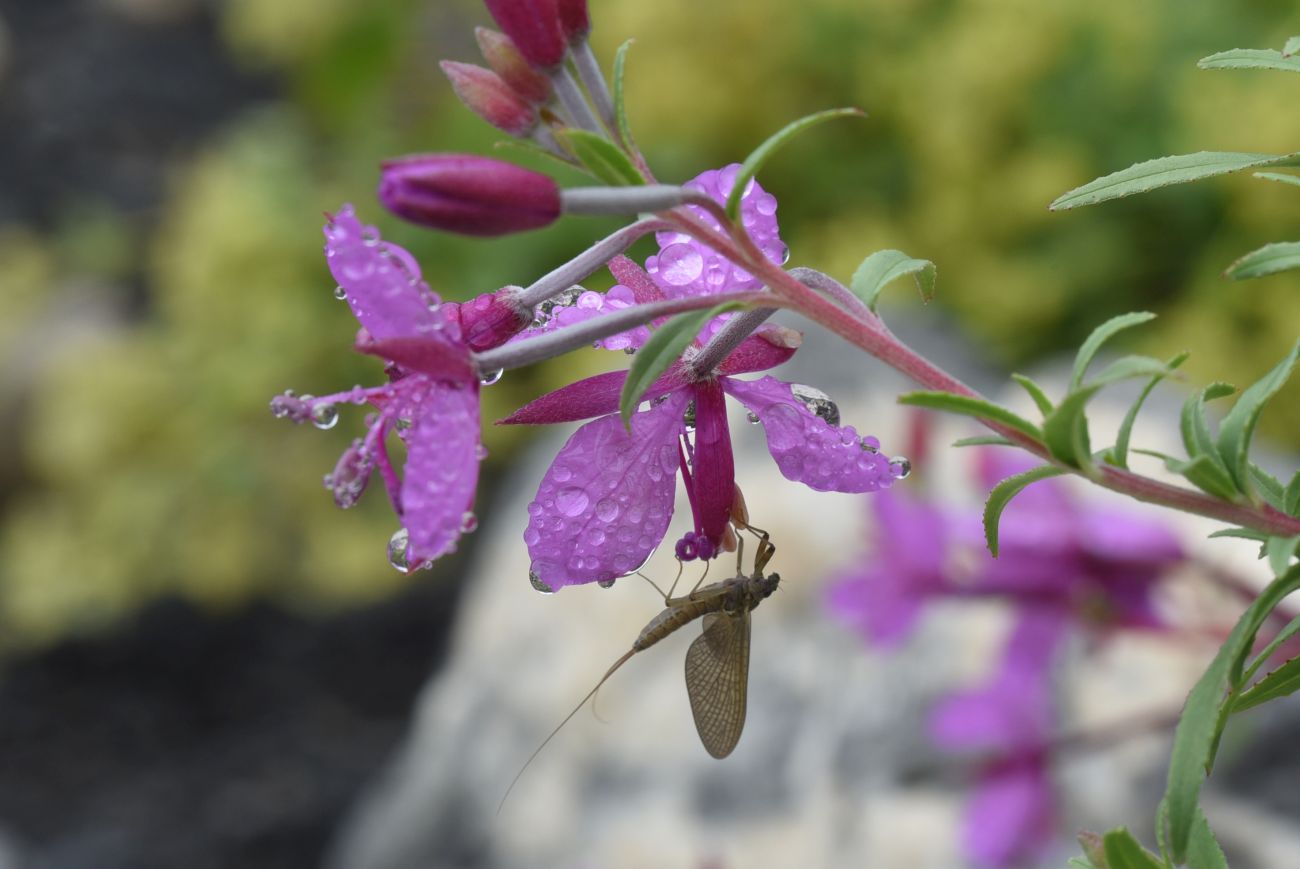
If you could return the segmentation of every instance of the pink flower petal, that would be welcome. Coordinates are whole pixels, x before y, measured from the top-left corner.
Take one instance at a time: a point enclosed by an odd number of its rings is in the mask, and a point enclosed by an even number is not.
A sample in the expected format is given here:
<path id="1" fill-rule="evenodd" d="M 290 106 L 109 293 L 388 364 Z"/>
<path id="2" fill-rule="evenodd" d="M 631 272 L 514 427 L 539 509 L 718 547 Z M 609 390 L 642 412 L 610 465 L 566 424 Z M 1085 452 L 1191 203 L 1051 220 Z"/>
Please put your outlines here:
<path id="1" fill-rule="evenodd" d="M 719 374 L 732 375 L 766 370 L 782 364 L 793 356 L 799 345 L 800 333 L 779 327 L 761 329 L 743 342 L 725 358 L 718 368 Z"/>
<path id="2" fill-rule="evenodd" d="M 619 283 L 632 290 L 636 303 L 641 304 L 662 300 L 666 298 L 662 290 L 639 265 L 624 255 L 618 255 L 609 262 L 608 267 Z"/>
<path id="3" fill-rule="evenodd" d="M 355 350 L 393 362 L 410 372 L 421 374 L 433 379 L 467 383 L 473 380 L 473 373 L 467 348 L 463 345 L 427 337 L 396 337 L 377 341 L 363 328 L 355 345 Z"/>
<path id="4" fill-rule="evenodd" d="M 479 406 L 478 383 L 465 386 L 434 384 L 420 394 L 412 396 L 411 411 L 415 424 L 403 434 L 409 450 L 401 489 L 402 521 L 409 532 L 410 563 L 434 559 L 452 550 L 472 506 L 479 467 Z"/>
<path id="5" fill-rule="evenodd" d="M 662 539 L 671 520 L 678 459 L 677 437 L 683 430 L 683 413 L 690 397 L 686 390 L 671 392 L 665 401 L 633 416 L 630 435 L 617 415 L 604 416 L 581 427 L 562 448 L 541 483 L 536 498 L 528 507 L 529 523 L 524 535 L 535 577 L 555 591 L 566 585 L 613 579 L 638 569 Z"/>
<path id="6" fill-rule="evenodd" d="M 409 252 L 397 245 L 381 241 L 377 230 L 358 221 L 352 206 L 348 204 L 341 207 L 324 228 L 327 263 L 335 279 L 346 293 L 346 298 L 358 320 L 376 340 L 429 335 L 446 331 L 459 331 L 445 322 L 445 318 L 432 309 L 440 300 L 421 279 L 419 266 Z"/>
<path id="7" fill-rule="evenodd" d="M 817 491 L 870 492 L 889 487 L 894 481 L 887 456 L 864 448 L 853 426 L 835 427 L 811 412 L 792 393 L 790 384 L 769 376 L 751 382 L 727 378 L 721 380 L 724 389 L 743 403 L 763 424 L 770 452 L 785 477 L 805 484 Z"/>
<path id="8" fill-rule="evenodd" d="M 550 424 L 588 419 L 617 412 L 619 408 L 619 397 L 628 373 L 624 370 L 604 373 L 569 384 L 528 403 L 496 424 Z M 682 388 L 685 384 L 685 377 L 680 366 L 674 366 L 651 385 L 646 395 L 656 396 Z"/>
<path id="9" fill-rule="evenodd" d="M 1029 759 L 1018 763 L 997 767 L 983 774 L 965 810 L 962 834 L 963 850 L 978 864 L 991 867 L 1007 867 L 1038 856 L 1053 841 L 1056 823 L 1055 797 L 1047 768 L 1042 762 Z"/>
<path id="10" fill-rule="evenodd" d="M 692 463 L 694 499 L 700 529 L 715 546 L 719 546 L 730 519 L 730 509 L 735 500 L 735 484 L 734 461 L 726 415 L 725 396 L 718 381 L 711 379 L 696 383 L 690 390 L 694 398 L 696 425 Z"/>

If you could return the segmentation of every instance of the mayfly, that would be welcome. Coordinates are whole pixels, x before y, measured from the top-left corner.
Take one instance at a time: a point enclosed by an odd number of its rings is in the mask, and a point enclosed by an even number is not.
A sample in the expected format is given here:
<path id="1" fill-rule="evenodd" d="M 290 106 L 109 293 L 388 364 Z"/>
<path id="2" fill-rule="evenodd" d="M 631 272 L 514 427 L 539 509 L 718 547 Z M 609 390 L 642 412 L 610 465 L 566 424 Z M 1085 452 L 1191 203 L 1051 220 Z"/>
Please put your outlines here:
<path id="1" fill-rule="evenodd" d="M 520 769 L 502 798 L 501 806 L 528 766 L 573 716 L 596 694 L 602 685 L 635 654 L 648 648 L 695 620 L 703 617 L 703 632 L 688 648 L 685 661 L 685 679 L 694 721 L 704 747 L 714 758 L 728 757 L 740 739 L 746 715 L 751 611 L 778 588 L 779 575 L 762 573 L 775 551 L 766 532 L 760 532 L 752 576 L 742 575 L 743 540 L 738 557 L 737 576 L 695 589 L 690 594 L 678 597 L 665 596 L 665 608 L 644 627 L 628 652 L 614 662 L 597 684 L 542 742 Z"/>

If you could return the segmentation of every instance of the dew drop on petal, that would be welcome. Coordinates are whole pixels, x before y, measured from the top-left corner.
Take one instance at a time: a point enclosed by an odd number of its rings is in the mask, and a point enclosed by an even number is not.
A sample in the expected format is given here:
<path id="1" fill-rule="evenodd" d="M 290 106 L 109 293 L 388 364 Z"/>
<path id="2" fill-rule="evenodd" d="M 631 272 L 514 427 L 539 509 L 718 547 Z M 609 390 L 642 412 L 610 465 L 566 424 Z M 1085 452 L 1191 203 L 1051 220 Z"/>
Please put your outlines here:
<path id="1" fill-rule="evenodd" d="M 543 581 L 535 571 L 530 570 L 529 575 L 529 581 L 533 588 L 537 591 L 544 594 L 553 594 L 554 590 Z"/>
<path id="2" fill-rule="evenodd" d="M 494 371 L 486 373 L 480 380 L 481 385 L 486 386 L 490 386 L 500 381 L 505 370 L 499 368 Z"/>
<path id="3" fill-rule="evenodd" d="M 387 546 L 388 562 L 402 574 L 409 573 L 410 567 L 408 558 L 409 554 L 409 531 L 404 527 L 399 529 L 391 536 Z"/>
<path id="4" fill-rule="evenodd" d="M 879 439 L 873 436 L 864 436 L 861 440 L 861 448 L 865 451 L 871 453 L 878 453 L 880 445 Z"/>
<path id="5" fill-rule="evenodd" d="M 595 509 L 595 515 L 600 521 L 608 523 L 613 521 L 618 517 L 620 510 L 619 505 L 609 498 L 604 498 L 597 503 Z"/>
<path id="6" fill-rule="evenodd" d="M 460 529 L 462 534 L 468 534 L 474 532 L 478 526 L 478 520 L 475 514 L 471 511 L 465 511 L 462 516 Z"/>
<path id="7" fill-rule="evenodd" d="M 890 472 L 895 479 L 904 479 L 910 474 L 912 469 L 910 460 L 904 457 L 895 457 L 890 461 L 889 466 Z"/>
<path id="8" fill-rule="evenodd" d="M 833 426 L 838 426 L 840 422 L 840 415 L 838 407 L 832 399 L 825 393 L 813 387 L 797 383 L 791 385 L 792 395 L 803 404 L 813 414 Z"/>
<path id="9" fill-rule="evenodd" d="M 311 411 L 311 420 L 314 426 L 322 430 L 326 430 L 330 429 L 338 422 L 339 416 L 338 412 L 333 404 L 322 403 L 314 406 Z"/>
<path id="10" fill-rule="evenodd" d="M 659 275 L 665 282 L 674 286 L 686 286 L 699 278 L 703 270 L 704 262 L 702 255 L 694 246 L 687 244 L 673 244 L 661 251 L 658 259 Z"/>
<path id="11" fill-rule="evenodd" d="M 563 516 L 574 517 L 579 515 L 585 511 L 590 501 L 588 494 L 582 488 L 575 486 L 570 486 L 560 490 L 555 497 L 555 507 Z"/>
<path id="12" fill-rule="evenodd" d="M 747 421 L 751 424 L 760 424 L 760 418 L 756 414 L 751 411 L 747 411 L 746 415 Z"/>
<path id="13" fill-rule="evenodd" d="M 483 461 L 487 459 L 489 455 L 488 449 L 483 444 L 479 444 L 476 449 L 476 456 L 479 461 Z"/>
<path id="14" fill-rule="evenodd" d="M 597 583 L 598 586 L 605 589 L 612 588 L 615 583 L 615 578 L 612 578 L 604 580 L 599 580 Z"/>

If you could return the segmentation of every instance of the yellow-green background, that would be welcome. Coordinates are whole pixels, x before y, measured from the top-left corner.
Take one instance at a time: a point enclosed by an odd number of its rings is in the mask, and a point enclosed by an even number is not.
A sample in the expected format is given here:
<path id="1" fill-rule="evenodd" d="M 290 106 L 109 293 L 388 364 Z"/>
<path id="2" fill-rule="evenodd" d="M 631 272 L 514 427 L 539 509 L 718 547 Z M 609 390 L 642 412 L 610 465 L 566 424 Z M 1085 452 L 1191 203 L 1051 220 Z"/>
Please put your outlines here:
<path id="1" fill-rule="evenodd" d="M 319 480 L 361 425 L 354 412 L 327 434 L 278 422 L 266 411 L 269 395 L 289 387 L 315 394 L 378 380 L 379 366 L 348 351 L 355 323 L 337 300 L 320 254 L 320 213 L 348 201 L 419 256 L 431 284 L 450 299 L 531 280 L 617 224 L 578 220 L 504 241 L 461 240 L 403 227 L 379 212 L 372 195 L 382 157 L 419 150 L 486 151 L 498 137 L 454 101 L 435 64 L 441 58 L 475 61 L 471 26 L 490 22 L 472 0 L 230 0 L 217 6 L 223 41 L 238 67 L 277 80 L 281 97 L 252 106 L 168 170 L 166 198 L 148 215 L 117 213 L 104 202 L 82 201 L 61 211 L 51 230 L 0 224 L 0 358 L 15 360 L 30 332 L 81 286 L 109 288 L 143 277 L 144 309 L 102 288 L 109 315 L 26 370 L 0 438 L 9 455 L 0 525 L 0 637 L 13 649 L 104 626 L 154 596 L 176 592 L 218 608 L 266 595 L 305 609 L 327 609 L 382 597 L 408 581 L 385 564 L 384 545 L 396 523 L 379 491 L 348 515 L 337 512 Z M 1196 58 L 1229 47 L 1276 47 L 1300 29 L 1300 15 L 1279 3 L 1100 0 L 710 0 L 592 0 L 596 48 L 603 61 L 631 36 L 628 93 L 633 130 L 661 180 L 677 180 L 743 157 L 756 142 L 795 116 L 835 105 L 863 106 L 870 119 L 821 128 L 780 155 L 760 179 L 776 196 L 793 260 L 846 278 L 866 252 L 892 246 L 939 264 L 939 301 L 994 360 L 1016 365 L 1064 351 L 1110 314 L 1147 307 L 1163 316 L 1134 339 L 1156 354 L 1192 347 L 1191 378 L 1248 381 L 1273 363 L 1295 337 L 1300 319 L 1300 276 L 1231 283 L 1218 274 L 1236 256 L 1268 241 L 1300 238 L 1300 196 L 1295 188 L 1237 176 L 1063 215 L 1045 205 L 1068 188 L 1147 157 L 1206 149 L 1283 152 L 1300 148 L 1300 77 L 1281 73 L 1197 71 Z M 484 393 L 487 418 L 598 363 L 587 359 L 508 377 Z M 1270 434 L 1299 445 L 1300 410 L 1294 390 L 1268 416 Z M 489 428 L 493 462 L 506 462 L 525 432 Z"/>

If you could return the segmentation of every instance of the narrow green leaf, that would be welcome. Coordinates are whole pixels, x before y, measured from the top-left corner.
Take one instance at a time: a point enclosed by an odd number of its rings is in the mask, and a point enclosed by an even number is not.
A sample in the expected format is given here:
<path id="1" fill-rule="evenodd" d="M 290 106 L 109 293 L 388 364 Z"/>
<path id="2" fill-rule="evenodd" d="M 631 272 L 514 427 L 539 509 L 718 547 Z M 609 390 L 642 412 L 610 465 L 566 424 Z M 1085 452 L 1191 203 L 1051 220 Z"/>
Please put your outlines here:
<path id="1" fill-rule="evenodd" d="M 894 280 L 910 274 L 923 300 L 927 302 L 932 299 L 937 275 L 936 265 L 929 260 L 915 259 L 898 250 L 880 250 L 868 256 L 855 271 L 850 282 L 850 288 L 871 310 L 875 310 L 879 295 L 886 285 Z"/>
<path id="2" fill-rule="evenodd" d="M 1065 473 L 1064 469 L 1051 465 L 1043 465 L 1002 480 L 992 490 L 984 508 L 983 519 L 987 546 L 991 554 L 996 557 L 998 553 L 998 542 L 1000 517 L 1011 499 L 1031 483 Z"/>
<path id="3" fill-rule="evenodd" d="M 1024 388 L 1036 405 L 1041 413 L 1045 416 L 1051 413 L 1053 409 L 1053 404 L 1044 391 L 1038 384 L 1028 377 L 1014 372 L 1010 378 Z"/>
<path id="4" fill-rule="evenodd" d="M 1170 374 L 1166 363 L 1152 357 L 1141 355 L 1127 355 L 1115 360 L 1098 374 L 1087 382 L 1087 387 L 1102 387 L 1127 379 Z"/>
<path id="5" fill-rule="evenodd" d="M 1161 861 L 1144 848 L 1126 828 L 1119 828 L 1106 833 L 1103 840 L 1103 846 L 1108 869 L 1164 869 Z"/>
<path id="6" fill-rule="evenodd" d="M 571 153 L 599 180 L 613 186 L 635 186 L 645 184 L 645 180 L 625 152 L 605 137 L 589 131 L 572 128 L 555 131 L 556 138 Z"/>
<path id="7" fill-rule="evenodd" d="M 1068 860 L 1067 865 L 1067 869 L 1104 869 L 1104 867 L 1098 867 L 1093 863 L 1082 857 L 1073 857 Z"/>
<path id="8" fill-rule="evenodd" d="M 1270 49 L 1232 49 L 1208 56 L 1198 61 L 1198 67 L 1202 69 L 1264 69 L 1300 72 L 1300 57 L 1284 56 L 1281 52 Z"/>
<path id="9" fill-rule="evenodd" d="M 847 117 L 865 117 L 866 113 L 857 108 L 839 108 L 825 111 L 806 116 L 790 123 L 774 134 L 757 147 L 744 161 L 725 205 L 726 212 L 733 221 L 738 217 L 740 201 L 750 181 L 773 154 L 800 134 L 819 124 L 832 119 Z"/>
<path id="10" fill-rule="evenodd" d="M 1229 869 L 1226 859 L 1202 811 L 1198 807 L 1197 816 L 1192 828 L 1187 855 L 1187 869 Z"/>
<path id="11" fill-rule="evenodd" d="M 635 39 L 627 39 L 618 49 L 615 56 L 613 71 L 613 93 L 615 117 L 618 134 L 624 147 L 629 150 L 633 148 L 633 141 L 626 113 L 626 107 L 624 89 L 626 56 Z"/>
<path id="12" fill-rule="evenodd" d="M 1294 569 L 1270 583 L 1244 613 L 1211 663 L 1189 694 L 1175 733 L 1165 797 L 1168 810 L 1169 853 L 1175 862 L 1185 861 L 1198 809 L 1198 796 L 1203 779 L 1212 766 L 1220 728 L 1220 716 L 1228 689 L 1239 683 L 1243 663 L 1261 626 L 1278 603 L 1300 585 L 1300 569 Z"/>
<path id="13" fill-rule="evenodd" d="M 1249 446 L 1256 423 L 1265 405 L 1286 382 L 1300 357 L 1300 341 L 1297 341 L 1285 358 L 1261 379 L 1243 391 L 1239 399 L 1222 421 L 1217 444 L 1218 451 L 1229 472 L 1243 491 L 1249 491 L 1247 472 Z"/>
<path id="14" fill-rule="evenodd" d="M 1290 567 L 1292 558 L 1295 554 L 1297 545 L 1300 545 L 1300 535 L 1288 537 L 1272 536 L 1265 542 L 1265 550 L 1271 570 L 1275 576 L 1282 576 Z"/>
<path id="15" fill-rule="evenodd" d="M 945 392 L 915 392 L 902 395 L 898 400 L 900 404 L 929 408 L 1001 423 L 1017 430 L 1035 440 L 1041 440 L 1042 434 L 1037 426 L 1005 408 L 982 399 L 977 399 Z"/>
<path id="16" fill-rule="evenodd" d="M 1267 166 L 1289 166 L 1300 165 L 1300 153 L 1281 155 L 1229 152 L 1199 152 L 1192 154 L 1162 157 L 1140 163 L 1097 179 L 1062 195 L 1051 204 L 1050 210 L 1063 210 L 1115 199 L 1175 184 L 1189 182 L 1251 168 Z"/>
<path id="17" fill-rule="evenodd" d="M 1225 277 L 1237 280 L 1256 278 L 1300 267 L 1300 242 L 1279 242 L 1266 245 L 1242 256 L 1231 264 L 1224 272 Z"/>
<path id="18" fill-rule="evenodd" d="M 1233 527 L 1218 530 L 1209 534 L 1207 538 L 1233 538 L 1244 539 L 1262 543 L 1268 540 L 1268 535 L 1262 532 L 1247 528 L 1241 527 Z"/>
<path id="19" fill-rule="evenodd" d="M 1146 399 L 1159 382 L 1183 364 L 1190 354 L 1186 351 L 1171 358 L 1165 365 L 1166 371 L 1157 374 L 1150 379 L 1124 417 L 1117 434 L 1115 445 L 1111 448 L 1107 460 L 1112 464 L 1122 468 L 1128 468 L 1127 455 L 1133 426 Z"/>
<path id="20" fill-rule="evenodd" d="M 1155 318 L 1156 314 L 1148 312 L 1135 312 L 1114 317 L 1096 328 L 1082 344 L 1074 362 L 1070 386 L 1071 391 L 1077 389 L 1082 383 L 1087 368 L 1093 358 L 1106 341 L 1122 330 L 1147 322 Z"/>
<path id="21" fill-rule="evenodd" d="M 1283 508 L 1286 513 L 1293 516 L 1300 515 L 1300 470 L 1298 470 L 1287 485 L 1284 491 L 1283 498 Z"/>
<path id="22" fill-rule="evenodd" d="M 677 315 L 656 329 L 634 357 L 620 396 L 620 414 L 625 426 L 629 425 L 630 418 L 651 384 L 673 364 L 696 337 L 711 318 L 744 306 L 735 302 L 727 302 L 706 310 L 689 312 Z"/>
<path id="23" fill-rule="evenodd" d="M 1012 447 L 1017 446 L 1012 442 L 999 436 L 993 435 L 987 436 L 976 436 L 961 438 L 954 442 L 951 446 L 958 447 L 989 446 L 1007 446 Z"/>
<path id="24" fill-rule="evenodd" d="M 1086 862 L 1098 869 L 1108 869 L 1104 849 L 1104 836 L 1093 832 L 1083 831 L 1078 834 L 1076 838 L 1086 857 Z"/>
<path id="25" fill-rule="evenodd" d="M 1168 817 L 1169 813 L 1167 798 L 1162 797 L 1157 807 L 1156 814 L 1156 835 L 1158 848 L 1166 866 L 1171 869 L 1173 863 L 1168 845 Z"/>
<path id="26" fill-rule="evenodd" d="M 1298 186 L 1300 186 L 1300 176 L 1285 173 L 1263 172 L 1257 172 L 1252 174 L 1257 178 Z"/>
<path id="27" fill-rule="evenodd" d="M 1239 493 L 1233 481 L 1211 455 L 1203 454 L 1192 460 L 1182 460 L 1172 457 L 1166 457 L 1165 462 L 1167 470 L 1182 476 L 1198 488 L 1221 500 L 1228 501 L 1235 501 Z"/>
<path id="28" fill-rule="evenodd" d="M 1087 470 L 1092 468 L 1091 446 L 1086 413 L 1086 404 L 1100 390 L 1100 386 L 1090 386 L 1069 393 L 1043 422 L 1043 440 L 1053 458 L 1068 466 Z"/>
<path id="29" fill-rule="evenodd" d="M 1289 660 L 1276 669 L 1266 675 L 1236 699 L 1231 709 L 1234 714 L 1246 711 L 1270 701 L 1291 695 L 1300 689 L 1300 656 Z"/>
<path id="30" fill-rule="evenodd" d="M 1228 469 L 1219 454 L 1206 417 L 1205 403 L 1232 394 L 1237 390 L 1229 384 L 1217 382 L 1211 384 L 1189 397 L 1184 403 L 1180 418 L 1180 430 L 1186 451 L 1192 461 L 1205 456 L 1231 480 Z"/>
<path id="31" fill-rule="evenodd" d="M 1250 479 L 1265 502 L 1270 506 L 1280 511 L 1285 511 L 1284 500 L 1284 490 L 1280 481 L 1251 461 L 1248 465 L 1248 472 Z"/>
<path id="32" fill-rule="evenodd" d="M 1259 652 L 1245 669 L 1240 684 L 1248 684 L 1258 672 L 1284 643 L 1300 632 L 1300 616 L 1296 616 Z M 1240 698 L 1234 703 L 1233 712 L 1239 711 Z"/>
<path id="33" fill-rule="evenodd" d="M 1281 54 L 1285 57 L 1289 57 L 1300 54 L 1300 36 L 1293 36 L 1288 39 L 1284 46 Z"/>

